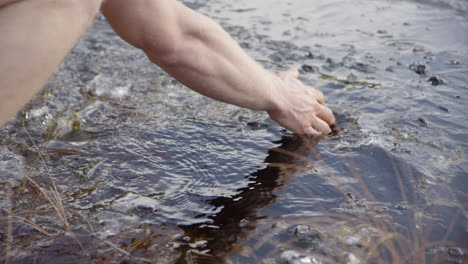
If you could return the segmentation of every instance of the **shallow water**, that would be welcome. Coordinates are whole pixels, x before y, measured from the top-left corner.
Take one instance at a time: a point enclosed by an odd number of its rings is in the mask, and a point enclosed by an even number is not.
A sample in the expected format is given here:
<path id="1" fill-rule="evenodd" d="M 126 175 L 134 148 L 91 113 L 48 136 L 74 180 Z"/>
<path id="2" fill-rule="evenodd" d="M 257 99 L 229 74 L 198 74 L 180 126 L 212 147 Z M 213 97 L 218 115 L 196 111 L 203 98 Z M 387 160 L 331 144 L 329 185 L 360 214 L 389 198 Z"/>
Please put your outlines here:
<path id="1" fill-rule="evenodd" d="M 44 92 L 29 104 L 26 109 L 0 131 L 1 240 L 2 260 L 10 259 L 14 263 L 145 263 L 377 263 L 380 258 L 386 263 L 464 263 L 467 249 L 466 202 L 468 131 L 466 99 L 468 95 L 468 17 L 462 2 L 394 1 L 347 0 L 241 1 L 219 1 L 189 1 L 194 7 L 218 21 L 255 58 L 266 67 L 278 71 L 292 65 L 301 68 L 301 80 L 321 89 L 338 118 L 340 133 L 321 140 L 299 138 L 284 131 L 264 114 L 214 102 L 192 92 L 149 63 L 143 53 L 122 42 L 100 16 L 95 23 L 49 82 Z M 62 214 L 51 193 L 52 178 L 65 209 Z"/>

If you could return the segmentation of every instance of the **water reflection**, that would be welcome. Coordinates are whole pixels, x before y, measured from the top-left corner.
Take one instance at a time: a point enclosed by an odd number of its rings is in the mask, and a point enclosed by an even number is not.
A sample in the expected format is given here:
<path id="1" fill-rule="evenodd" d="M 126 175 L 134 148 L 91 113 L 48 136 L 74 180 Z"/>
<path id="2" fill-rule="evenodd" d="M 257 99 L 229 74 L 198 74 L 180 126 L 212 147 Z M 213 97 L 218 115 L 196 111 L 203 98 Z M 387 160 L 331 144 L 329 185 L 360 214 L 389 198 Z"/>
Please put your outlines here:
<path id="1" fill-rule="evenodd" d="M 319 140 L 315 138 L 293 136 L 289 135 L 274 143 L 280 144 L 279 147 L 270 149 L 265 160 L 265 167 L 251 174 L 248 178 L 251 182 L 246 187 L 239 189 L 239 193 L 230 198 L 218 197 L 206 202 L 222 210 L 218 213 L 209 217 L 210 223 L 197 224 L 180 227 L 186 232 L 182 240 L 182 244 L 179 248 L 182 254 L 176 263 L 198 263 L 218 263 L 223 263 L 225 258 L 229 256 L 235 249 L 238 242 L 248 237 L 250 231 L 254 230 L 258 220 L 267 217 L 260 214 L 261 209 L 275 202 L 277 197 L 274 191 L 284 185 L 286 179 L 293 177 L 296 172 L 307 168 L 307 163 L 303 158 L 311 155 L 314 147 Z"/>

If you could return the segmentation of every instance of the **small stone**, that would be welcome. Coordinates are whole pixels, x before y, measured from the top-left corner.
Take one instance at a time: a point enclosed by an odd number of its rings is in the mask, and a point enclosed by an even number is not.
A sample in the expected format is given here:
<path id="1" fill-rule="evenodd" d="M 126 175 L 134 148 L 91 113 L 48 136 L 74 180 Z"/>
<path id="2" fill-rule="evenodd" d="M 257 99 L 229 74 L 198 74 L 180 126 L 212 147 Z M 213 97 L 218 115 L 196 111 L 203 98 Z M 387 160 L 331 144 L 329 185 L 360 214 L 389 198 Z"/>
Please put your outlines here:
<path id="1" fill-rule="evenodd" d="M 409 67 L 409 69 L 415 72 L 420 75 L 425 75 L 425 72 L 426 66 L 421 64 L 411 64 Z"/>
<path id="2" fill-rule="evenodd" d="M 429 78 L 428 81 L 431 82 L 432 85 L 436 86 L 440 84 L 444 84 L 443 80 L 436 78 L 438 77 L 433 76 Z"/>
<path id="3" fill-rule="evenodd" d="M 312 256 L 302 254 L 296 251 L 292 250 L 287 250 L 283 252 L 282 252 L 280 256 L 280 259 L 281 263 L 288 264 L 320 264 L 323 262 L 318 259 Z"/>
<path id="4" fill-rule="evenodd" d="M 294 232 L 296 236 L 301 236 L 305 235 L 310 234 L 312 230 L 309 226 L 303 225 L 299 225 L 295 228 Z"/>
<path id="5" fill-rule="evenodd" d="M 404 210 L 408 209 L 408 205 L 405 203 L 403 202 L 398 204 L 394 207 L 398 210 Z"/>
<path id="6" fill-rule="evenodd" d="M 464 253 L 462 249 L 458 248 L 449 248 L 448 250 L 448 254 L 454 257 L 463 257 L 464 255 Z"/>
<path id="7" fill-rule="evenodd" d="M 349 254 L 348 255 L 348 259 L 347 264 L 360 264 L 360 260 L 353 254 L 351 253 Z"/>
<path id="8" fill-rule="evenodd" d="M 277 264 L 277 261 L 273 258 L 270 258 L 266 259 L 262 260 L 262 262 L 260 263 L 265 264 Z"/>
<path id="9" fill-rule="evenodd" d="M 458 65 L 463 64 L 459 61 L 455 60 L 450 60 L 446 62 L 446 64 L 451 65 Z"/>
<path id="10" fill-rule="evenodd" d="M 438 106 L 438 108 L 446 112 L 447 112 L 451 111 L 447 108 L 442 106 Z"/>
<path id="11" fill-rule="evenodd" d="M 306 53 L 305 57 L 309 59 L 314 59 L 314 54 L 313 56 L 312 51 L 311 53 L 310 51 Z"/>
<path id="12" fill-rule="evenodd" d="M 377 207 L 375 210 L 375 212 L 379 214 L 383 214 L 387 213 L 388 209 L 385 207 Z"/>
<path id="13" fill-rule="evenodd" d="M 427 122 L 424 118 L 421 117 L 417 119 L 417 120 L 421 126 L 426 127 L 428 127 L 428 123 Z"/>
<path id="14" fill-rule="evenodd" d="M 311 72 L 313 73 L 318 71 L 318 68 L 316 67 L 304 64 L 305 65 L 302 65 L 301 69 L 305 72 Z"/>
<path id="15" fill-rule="evenodd" d="M 357 199 L 353 193 L 349 192 L 348 192 L 345 194 L 346 198 L 350 199 L 354 201 L 357 201 Z"/>

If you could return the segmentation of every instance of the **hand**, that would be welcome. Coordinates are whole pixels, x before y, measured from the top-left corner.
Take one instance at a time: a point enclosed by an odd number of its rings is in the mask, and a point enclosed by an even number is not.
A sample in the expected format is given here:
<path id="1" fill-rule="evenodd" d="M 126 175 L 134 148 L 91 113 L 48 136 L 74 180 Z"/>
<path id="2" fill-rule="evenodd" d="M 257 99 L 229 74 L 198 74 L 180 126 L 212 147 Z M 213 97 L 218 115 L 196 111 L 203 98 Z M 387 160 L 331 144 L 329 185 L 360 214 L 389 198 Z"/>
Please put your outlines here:
<path id="1" fill-rule="evenodd" d="M 289 70 L 279 73 L 278 76 L 277 94 L 280 105 L 277 109 L 267 112 L 272 119 L 282 126 L 298 134 L 315 135 L 325 135 L 331 132 L 330 125 L 334 124 L 335 118 L 332 111 L 324 105 L 324 97 L 323 93 L 313 87 L 307 86 L 297 79 L 299 74 L 298 70 L 294 68 L 290 68 Z"/>

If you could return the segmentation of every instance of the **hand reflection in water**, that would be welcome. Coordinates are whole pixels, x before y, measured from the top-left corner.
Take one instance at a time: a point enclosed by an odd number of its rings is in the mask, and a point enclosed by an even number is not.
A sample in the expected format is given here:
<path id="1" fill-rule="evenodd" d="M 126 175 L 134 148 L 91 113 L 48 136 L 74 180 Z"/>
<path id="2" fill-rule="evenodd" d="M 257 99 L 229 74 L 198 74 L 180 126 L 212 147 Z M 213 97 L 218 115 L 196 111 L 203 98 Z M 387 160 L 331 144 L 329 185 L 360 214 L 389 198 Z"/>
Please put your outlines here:
<path id="1" fill-rule="evenodd" d="M 311 170 L 304 158 L 313 154 L 313 150 L 319 139 L 315 137 L 302 137 L 296 136 L 285 136 L 275 143 L 282 144 L 278 147 L 270 149 L 265 160 L 266 168 L 257 171 L 249 176 L 251 182 L 247 187 L 239 189 L 239 193 L 231 198 L 219 197 L 206 202 L 212 205 L 223 208 L 220 212 L 209 217 L 213 221 L 209 224 L 196 224 L 188 226 L 180 226 L 185 232 L 184 237 L 190 237 L 190 242 L 206 241 L 205 245 L 193 249 L 186 243 L 179 248 L 182 254 L 177 263 L 223 263 L 225 258 L 231 254 L 239 241 L 248 237 L 249 231 L 254 229 L 258 220 L 267 217 L 259 215 L 259 210 L 275 202 L 277 197 L 274 193 L 275 189 L 282 186 L 285 180 L 293 176 L 298 172 L 305 169 Z"/>

